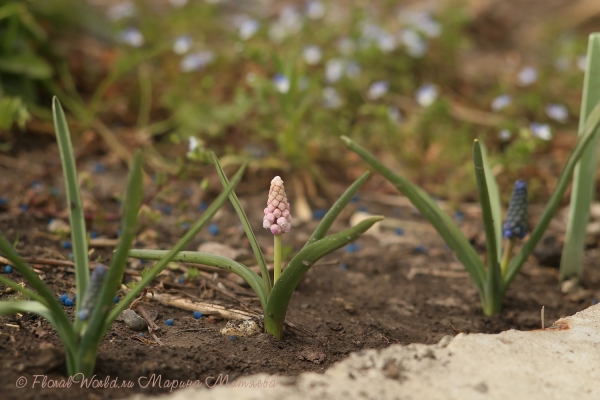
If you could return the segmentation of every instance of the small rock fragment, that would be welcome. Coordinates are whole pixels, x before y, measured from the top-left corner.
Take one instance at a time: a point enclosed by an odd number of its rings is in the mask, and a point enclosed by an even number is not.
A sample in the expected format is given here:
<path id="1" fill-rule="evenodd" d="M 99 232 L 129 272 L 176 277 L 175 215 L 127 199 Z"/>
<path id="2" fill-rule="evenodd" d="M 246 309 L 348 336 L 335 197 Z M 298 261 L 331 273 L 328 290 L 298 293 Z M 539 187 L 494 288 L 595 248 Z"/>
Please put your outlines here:
<path id="1" fill-rule="evenodd" d="M 257 317 L 250 319 L 241 319 L 228 321 L 225 327 L 220 331 L 222 335 L 229 336 L 239 336 L 243 337 L 256 335 L 262 331 L 261 323 Z"/>

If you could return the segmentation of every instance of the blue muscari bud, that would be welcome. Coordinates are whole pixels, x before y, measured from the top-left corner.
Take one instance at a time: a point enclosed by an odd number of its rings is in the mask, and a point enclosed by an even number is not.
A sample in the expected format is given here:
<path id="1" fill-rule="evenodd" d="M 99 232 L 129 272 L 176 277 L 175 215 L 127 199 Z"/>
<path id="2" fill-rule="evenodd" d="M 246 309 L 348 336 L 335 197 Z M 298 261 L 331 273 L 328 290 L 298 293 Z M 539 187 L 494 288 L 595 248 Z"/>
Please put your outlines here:
<path id="1" fill-rule="evenodd" d="M 527 208 L 527 186 L 526 182 L 518 180 L 515 184 L 510 201 L 506 219 L 503 228 L 503 234 L 505 238 L 512 238 L 517 237 L 523 239 L 527 233 L 527 215 L 528 217 Z"/>
<path id="2" fill-rule="evenodd" d="M 107 267 L 101 264 L 97 264 L 96 267 L 92 273 L 84 295 L 82 306 L 78 314 L 79 319 L 86 320 L 91 314 L 94 307 L 108 271 Z"/>

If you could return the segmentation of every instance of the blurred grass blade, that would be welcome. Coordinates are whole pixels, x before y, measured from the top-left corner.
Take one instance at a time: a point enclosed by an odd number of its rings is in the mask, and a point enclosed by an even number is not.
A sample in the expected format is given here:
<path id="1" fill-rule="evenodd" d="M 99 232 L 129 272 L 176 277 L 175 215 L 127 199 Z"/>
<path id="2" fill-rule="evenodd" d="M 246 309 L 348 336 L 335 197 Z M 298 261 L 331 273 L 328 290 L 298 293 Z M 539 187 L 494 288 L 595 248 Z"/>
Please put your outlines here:
<path id="1" fill-rule="evenodd" d="M 274 287 L 268 300 L 265 312 L 265 327 L 267 332 L 280 339 L 283 325 L 287 309 L 292 296 L 296 287 L 302 278 L 314 263 L 324 256 L 342 247 L 355 240 L 375 223 L 383 219 L 383 217 L 376 216 L 366 219 L 353 227 L 343 231 L 326 237 L 302 249 L 289 263 L 282 273 Z"/>
<path id="2" fill-rule="evenodd" d="M 481 155 L 486 178 L 487 186 L 491 208 L 496 241 L 497 253 L 497 259 L 500 260 L 502 256 L 502 250 L 501 246 L 502 242 L 502 212 L 500 194 L 496 179 L 495 178 L 490 167 L 487 155 L 487 149 L 483 142 L 479 142 L 481 150 Z"/>
<path id="3" fill-rule="evenodd" d="M 24 296 L 32 300 L 38 301 L 45 306 L 47 306 L 47 302 L 43 297 L 36 293 L 28 289 L 16 282 L 1 275 L 0 276 L 0 283 L 1 283 L 19 292 Z"/>
<path id="4" fill-rule="evenodd" d="M 53 325 L 60 337 L 68 353 L 73 354 L 77 342 L 76 337 L 72 329 L 71 325 L 62 323 L 55 313 L 43 304 L 36 301 L 27 301 L 22 300 L 18 301 L 0 301 L 0 315 L 13 315 L 17 313 L 32 313 L 41 316 Z"/>
<path id="5" fill-rule="evenodd" d="M 64 112 L 58 98 L 53 97 L 53 113 L 55 130 L 60 153 L 65 183 L 69 213 L 70 227 L 75 266 L 77 297 L 82 299 L 89 280 L 88 248 L 84 215 L 77 175 L 76 165 L 69 130 Z M 76 302 L 76 315 L 80 309 L 82 302 Z"/>
<path id="6" fill-rule="evenodd" d="M 343 135 L 341 138 L 345 145 L 352 151 L 356 153 L 366 162 L 389 181 L 396 186 L 399 191 L 409 198 L 412 203 L 431 224 L 435 227 L 437 231 L 447 244 L 456 254 L 458 258 L 465 267 L 480 292 L 483 290 L 486 279 L 486 272 L 483 264 L 467 239 L 450 217 L 420 188 L 392 171 L 379 162 L 374 156 L 362 147 Z"/>
<path id="7" fill-rule="evenodd" d="M 367 171 L 360 176 L 344 193 L 334 204 L 328 211 L 304 246 L 305 247 L 325 237 L 329 229 L 342 211 L 351 200 L 370 175 L 371 174 Z"/>
<path id="8" fill-rule="evenodd" d="M 600 123 L 600 102 L 593 109 L 586 121 L 583 131 L 584 133 L 578 137 L 574 147 L 567 160 L 564 168 L 560 174 L 556 188 L 549 199 L 537 225 L 532 232 L 529 239 L 522 248 L 520 252 L 514 257 L 509 265 L 507 272 L 504 278 L 504 286 L 505 291 L 516 276 L 521 267 L 533 250 L 542 236 L 559 206 L 563 195 L 571 179 L 573 171 L 577 162 L 595 137 L 597 136 Z"/>
<path id="9" fill-rule="evenodd" d="M 123 215 L 119 243 L 113 257 L 96 304 L 93 309 L 79 348 L 77 359 L 77 369 L 86 375 L 93 372 L 96 360 L 98 346 L 105 332 L 104 327 L 106 311 L 113 303 L 114 297 L 121 284 L 129 250 L 135 238 L 138 216 L 143 194 L 142 187 L 142 172 L 143 158 L 139 149 L 135 154 L 129 178 L 125 201 L 123 208 Z"/>
<path id="10" fill-rule="evenodd" d="M 229 198 L 239 217 L 252 248 L 254 254 L 259 266 L 267 298 L 268 298 L 272 287 L 269 272 L 264 257 L 248 219 L 246 214 L 236 194 L 232 192 Z M 218 159 L 214 153 L 212 153 L 214 163 L 223 186 L 226 187 L 229 182 L 226 175 L 221 166 Z M 262 216 L 262 209 L 260 213 Z"/>
<path id="11" fill-rule="evenodd" d="M 487 271 L 485 293 L 485 301 L 483 305 L 485 315 L 493 315 L 499 312 L 501 303 L 501 276 L 498 253 L 497 249 L 498 245 L 495 232 L 494 219 L 486 177 L 481 148 L 479 142 L 475 139 L 473 147 L 473 159 L 477 184 L 479 199 L 482 211 L 482 216 L 486 237 L 488 266 Z"/>
<path id="12" fill-rule="evenodd" d="M 246 266 L 240 263 L 225 257 L 209 253 L 199 252 L 181 251 L 171 260 L 174 262 L 182 262 L 206 265 L 220 268 L 234 273 L 242 278 L 255 292 L 258 296 L 264 309 L 267 303 L 267 297 L 261 277 L 255 272 Z M 166 256 L 169 252 L 168 250 L 145 250 L 131 249 L 128 254 L 131 257 L 146 260 L 160 260 Z"/>
<path id="13" fill-rule="evenodd" d="M 198 233 L 213 218 L 217 211 L 221 208 L 241 179 L 246 169 L 245 163 L 236 173 L 230 182 L 227 186 L 196 222 L 168 253 L 165 257 L 160 260 L 149 272 L 110 312 L 105 322 L 104 331 L 108 330 L 111 324 L 119 315 L 134 299 L 138 297 L 141 293 L 172 260 L 172 259 L 190 243 Z"/>
<path id="14" fill-rule="evenodd" d="M 569 219 L 566 236 L 561 258 L 560 273 L 560 281 L 573 277 L 581 278 L 583 271 L 583 254 L 585 243 L 586 228 L 588 223 L 591 203 L 594 195 L 598 147 L 598 135 L 595 135 L 576 166 L 574 171 L 569 213 Z M 588 58 L 585 76 L 579 126 L 579 135 L 584 134 L 585 123 L 593 108 L 600 100 L 600 33 L 595 33 L 590 35 L 587 54 Z"/>

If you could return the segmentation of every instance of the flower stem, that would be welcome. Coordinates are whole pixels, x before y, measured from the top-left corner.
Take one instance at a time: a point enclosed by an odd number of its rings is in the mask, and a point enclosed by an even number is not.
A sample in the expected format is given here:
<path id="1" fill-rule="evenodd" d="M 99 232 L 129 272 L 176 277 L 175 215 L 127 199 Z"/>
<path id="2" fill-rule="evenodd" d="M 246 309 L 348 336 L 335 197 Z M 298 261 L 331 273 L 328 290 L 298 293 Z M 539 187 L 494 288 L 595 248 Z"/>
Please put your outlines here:
<path id="1" fill-rule="evenodd" d="M 504 277 L 512 256 L 513 251 L 516 240 L 515 236 L 514 238 L 508 239 L 502 259 L 501 264 L 501 272 L 503 277 Z"/>
<path id="2" fill-rule="evenodd" d="M 277 281 L 281 273 L 281 263 L 282 247 L 281 234 L 275 234 L 274 237 L 274 285 Z"/>

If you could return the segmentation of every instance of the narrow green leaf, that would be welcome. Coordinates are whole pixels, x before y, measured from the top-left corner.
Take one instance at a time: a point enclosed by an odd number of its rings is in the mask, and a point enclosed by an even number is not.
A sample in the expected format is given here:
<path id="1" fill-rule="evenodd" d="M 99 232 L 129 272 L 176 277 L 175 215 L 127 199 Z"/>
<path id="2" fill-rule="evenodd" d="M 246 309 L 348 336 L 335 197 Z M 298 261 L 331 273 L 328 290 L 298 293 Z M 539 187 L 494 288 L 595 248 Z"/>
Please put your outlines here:
<path id="1" fill-rule="evenodd" d="M 47 307 L 47 302 L 43 297 L 36 293 L 22 286 L 18 283 L 1 275 L 0 276 L 0 283 L 1 283 L 21 293 L 25 296 L 32 300 L 38 301 L 42 304 Z"/>
<path id="2" fill-rule="evenodd" d="M 473 147 L 473 159 L 478 190 L 479 199 L 482 211 L 482 215 L 486 237 L 488 265 L 486 280 L 484 311 L 494 314 L 498 311 L 502 300 L 501 274 L 498 254 L 494 222 L 494 218 L 490 201 L 490 196 L 486 179 L 486 174 L 483 161 L 483 156 L 479 142 L 475 139 Z"/>
<path id="3" fill-rule="evenodd" d="M 492 172 L 488 159 L 486 146 L 480 141 L 481 152 L 484 170 L 485 170 L 486 179 L 493 219 L 496 239 L 497 251 L 497 257 L 499 261 L 502 256 L 502 250 L 501 246 L 502 242 L 502 211 L 500 193 L 495 177 Z"/>
<path id="4" fill-rule="evenodd" d="M 58 318 L 56 314 L 43 304 L 37 301 L 22 301 L 0 301 L 0 315 L 13 315 L 17 313 L 32 313 L 41 316 L 53 325 L 60 337 L 67 351 L 73 354 L 76 348 L 77 339 L 69 323 L 66 325 Z"/>
<path id="5" fill-rule="evenodd" d="M 542 236 L 559 206 L 563 195 L 570 181 L 574 169 L 577 162 L 593 140 L 597 136 L 600 123 L 600 102 L 593 109 L 586 121 L 583 131 L 584 133 L 579 136 L 573 148 L 559 177 L 557 185 L 548 202 L 537 225 L 531 234 L 529 239 L 518 254 L 514 257 L 509 265 L 507 272 L 504 278 L 504 290 L 506 290 L 518 273 L 521 267 L 533 250 Z"/>
<path id="6" fill-rule="evenodd" d="M 245 212 L 234 191 L 229 197 L 232 204 L 235 209 L 242 224 L 260 269 L 263 282 L 267 297 L 269 296 L 272 286 L 268 270 L 265 259 Z M 214 153 L 212 153 L 214 163 L 223 186 L 226 187 L 229 182 L 226 175 L 221 166 L 218 159 Z M 260 214 L 262 214 L 262 210 L 260 210 Z"/>
<path id="7" fill-rule="evenodd" d="M 95 365 L 98 346 L 105 333 L 104 327 L 108 309 L 113 303 L 113 299 L 121 284 L 126 265 L 129 250 L 135 238 L 139 210 L 142 200 L 142 168 L 143 162 L 142 153 L 138 150 L 134 155 L 133 163 L 131 168 L 123 211 L 120 240 L 107 273 L 96 304 L 87 324 L 84 321 L 85 330 L 77 356 L 77 368 L 84 373 L 92 373 Z"/>
<path id="8" fill-rule="evenodd" d="M 68 207 L 75 266 L 77 297 L 82 300 L 89 279 L 88 247 L 83 207 L 78 182 L 76 165 L 69 130 L 64 112 L 58 98 L 54 97 L 53 102 L 53 113 L 55 130 L 61 159 L 66 189 Z M 81 302 L 76 302 L 76 313 L 80 311 Z"/>
<path id="9" fill-rule="evenodd" d="M 105 322 L 104 331 L 108 330 L 113 322 L 119 315 L 134 299 L 138 297 L 141 293 L 172 260 L 180 252 L 188 245 L 202 228 L 213 218 L 217 211 L 221 208 L 241 179 L 246 169 L 246 163 L 236 173 L 230 183 L 221 193 L 184 236 L 176 244 L 169 252 L 166 256 L 161 259 L 149 272 L 110 312 Z"/>
<path id="10" fill-rule="evenodd" d="M 360 176 L 342 195 L 328 211 L 304 246 L 305 247 L 323 238 L 327 233 L 330 228 L 341 212 L 351 200 L 369 177 L 370 173 L 367 171 Z"/>
<path id="11" fill-rule="evenodd" d="M 199 264 L 216 267 L 232 272 L 241 277 L 255 292 L 258 296 L 264 309 L 267 303 L 267 297 L 261 277 L 255 272 L 246 266 L 240 263 L 225 257 L 209 253 L 199 252 L 181 251 L 171 260 L 174 262 L 182 262 Z M 147 260 L 161 260 L 170 252 L 166 250 L 143 250 L 133 249 L 128 252 L 129 257 Z"/>
<path id="12" fill-rule="evenodd" d="M 583 254 L 585 245 L 586 229 L 589 218 L 590 208 L 595 190 L 595 183 L 598 147 L 598 135 L 596 134 L 584 152 L 574 170 L 569 213 L 569 219 L 564 246 L 562 252 L 560 270 L 560 281 L 575 277 L 579 280 L 583 273 Z M 589 36 L 587 59 L 587 66 L 585 75 L 579 125 L 579 135 L 584 134 L 585 123 L 593 108 L 600 100 L 600 33 L 594 33 Z"/>
<path id="13" fill-rule="evenodd" d="M 49 79 L 52 75 L 52 70 L 49 64 L 43 59 L 33 54 L 24 54 L 3 55 L 0 59 L 0 71 L 14 74 L 23 75 L 33 79 Z"/>
<path id="14" fill-rule="evenodd" d="M 267 331 L 280 340 L 283 325 L 288 306 L 294 291 L 299 282 L 313 264 L 326 255 L 342 247 L 355 240 L 375 223 L 383 219 L 383 217 L 377 216 L 367 219 L 352 227 L 341 232 L 328 236 L 305 247 L 292 259 L 282 273 L 275 285 L 268 299 L 265 314 L 265 326 Z"/>
<path id="15" fill-rule="evenodd" d="M 457 257 L 465 267 L 480 292 L 482 291 L 486 280 L 486 274 L 485 267 L 472 246 L 458 227 L 452 220 L 423 190 L 406 179 L 396 174 L 382 164 L 370 153 L 365 149 L 347 137 L 343 136 L 341 138 L 345 145 L 352 151 L 356 153 L 366 162 L 389 181 L 396 186 L 397 189 L 404 194 L 421 213 L 424 217 L 428 219 L 445 241 L 450 248 L 456 253 Z"/>

